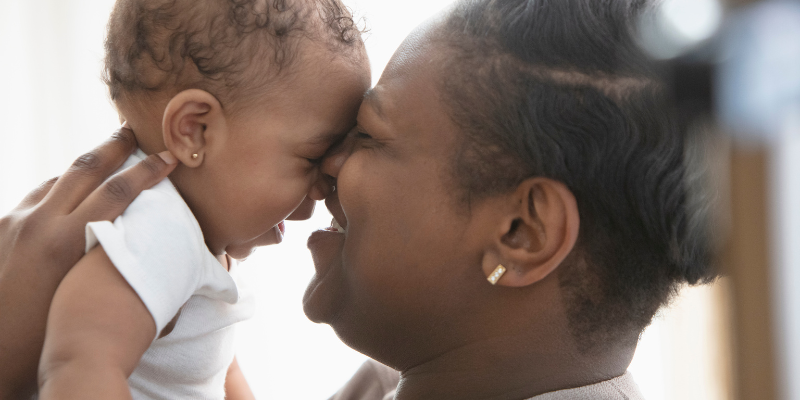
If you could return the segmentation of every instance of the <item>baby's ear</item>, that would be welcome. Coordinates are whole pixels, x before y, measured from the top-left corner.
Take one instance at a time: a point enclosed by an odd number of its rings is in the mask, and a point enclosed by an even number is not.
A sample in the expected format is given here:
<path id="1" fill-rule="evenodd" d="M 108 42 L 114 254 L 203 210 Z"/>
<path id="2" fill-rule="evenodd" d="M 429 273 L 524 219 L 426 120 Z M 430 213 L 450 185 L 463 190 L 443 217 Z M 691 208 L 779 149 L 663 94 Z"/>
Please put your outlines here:
<path id="1" fill-rule="evenodd" d="M 211 137 L 227 134 L 227 122 L 220 103 L 214 96 L 204 90 L 194 89 L 189 89 L 179 93 L 172 98 L 166 107 L 162 123 L 163 137 L 167 149 L 179 159 L 181 163 L 191 168 L 200 166 L 208 149 L 208 142 Z"/>

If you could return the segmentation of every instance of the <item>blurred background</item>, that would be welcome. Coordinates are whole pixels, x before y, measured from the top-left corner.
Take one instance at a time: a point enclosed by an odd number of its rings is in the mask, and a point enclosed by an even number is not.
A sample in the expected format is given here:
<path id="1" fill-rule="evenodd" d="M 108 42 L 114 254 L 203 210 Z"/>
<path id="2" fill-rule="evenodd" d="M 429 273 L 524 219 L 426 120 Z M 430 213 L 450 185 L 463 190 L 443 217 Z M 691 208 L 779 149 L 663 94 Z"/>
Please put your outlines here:
<path id="1" fill-rule="evenodd" d="M 630 369 L 648 400 L 800 399 L 800 290 L 800 148 L 800 3 L 794 1 L 739 2 L 710 0 L 666 0 L 651 19 L 643 21 L 642 45 L 673 68 L 673 81 L 702 139 L 710 191 L 719 197 L 720 266 L 729 276 L 710 286 L 685 288 L 669 307 L 662 310 L 643 336 Z M 64 171 L 75 158 L 101 142 L 120 125 L 100 78 L 105 24 L 114 0 L 0 0 L 0 187 L 0 214 L 6 214 L 33 186 Z M 239 327 L 238 359 L 258 399 L 325 399 L 336 391 L 366 358 L 342 344 L 329 327 L 308 322 L 302 311 L 301 297 L 314 269 L 304 243 L 311 231 L 328 225 L 331 217 L 322 206 L 310 221 L 288 222 L 285 244 L 259 250 L 241 268 L 258 294 L 258 314 Z M 395 48 L 415 26 L 450 3 L 446 0 L 409 0 L 398 2 L 375 0 L 345 1 L 368 26 L 366 41 L 375 83 Z"/>

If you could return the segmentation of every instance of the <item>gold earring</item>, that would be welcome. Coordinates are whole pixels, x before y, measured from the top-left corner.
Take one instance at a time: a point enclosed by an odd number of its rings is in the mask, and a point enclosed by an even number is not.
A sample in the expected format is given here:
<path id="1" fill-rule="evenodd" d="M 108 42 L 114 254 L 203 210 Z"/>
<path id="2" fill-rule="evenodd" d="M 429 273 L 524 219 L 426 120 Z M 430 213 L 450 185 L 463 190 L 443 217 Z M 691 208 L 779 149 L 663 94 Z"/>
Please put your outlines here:
<path id="1" fill-rule="evenodd" d="M 196 159 L 198 158 L 198 154 L 197 153 L 193 153 L 195 154 L 192 154 L 192 159 Z"/>
<path id="2" fill-rule="evenodd" d="M 502 265 L 500 263 L 488 277 L 487 280 L 494 286 L 503 275 L 506 271 L 506 268 Z"/>

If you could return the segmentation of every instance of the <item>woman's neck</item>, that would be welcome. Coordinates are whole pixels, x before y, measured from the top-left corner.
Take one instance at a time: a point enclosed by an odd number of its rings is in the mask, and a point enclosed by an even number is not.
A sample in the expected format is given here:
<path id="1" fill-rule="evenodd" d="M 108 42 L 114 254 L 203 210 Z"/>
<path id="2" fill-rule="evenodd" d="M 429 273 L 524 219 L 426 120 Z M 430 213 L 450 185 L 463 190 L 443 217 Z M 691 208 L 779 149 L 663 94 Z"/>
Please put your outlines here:
<path id="1" fill-rule="evenodd" d="M 604 351 L 605 356 L 586 357 L 577 350 L 567 328 L 549 326 L 539 335 L 526 334 L 499 336 L 452 350 L 432 360 L 402 372 L 395 400 L 408 400 L 453 398 L 464 399 L 498 399 L 521 400 L 537 395 L 558 390 L 583 386 L 607 380 L 624 374 L 635 349 L 635 345 L 620 348 L 616 351 Z"/>

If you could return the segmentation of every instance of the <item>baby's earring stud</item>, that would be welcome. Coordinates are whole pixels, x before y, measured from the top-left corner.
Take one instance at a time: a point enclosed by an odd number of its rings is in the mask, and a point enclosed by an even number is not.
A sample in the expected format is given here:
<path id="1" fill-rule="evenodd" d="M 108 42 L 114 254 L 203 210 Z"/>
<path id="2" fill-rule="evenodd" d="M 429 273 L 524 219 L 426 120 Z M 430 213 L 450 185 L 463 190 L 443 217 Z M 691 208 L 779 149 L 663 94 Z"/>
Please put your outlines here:
<path id="1" fill-rule="evenodd" d="M 487 278 L 488 281 L 494 286 L 503 275 L 506 271 L 506 269 L 503 265 L 499 264 L 494 270 Z"/>
<path id="2" fill-rule="evenodd" d="M 191 157 L 193 158 L 191 159 L 197 159 L 198 157 L 198 153 L 193 153 Z"/>

